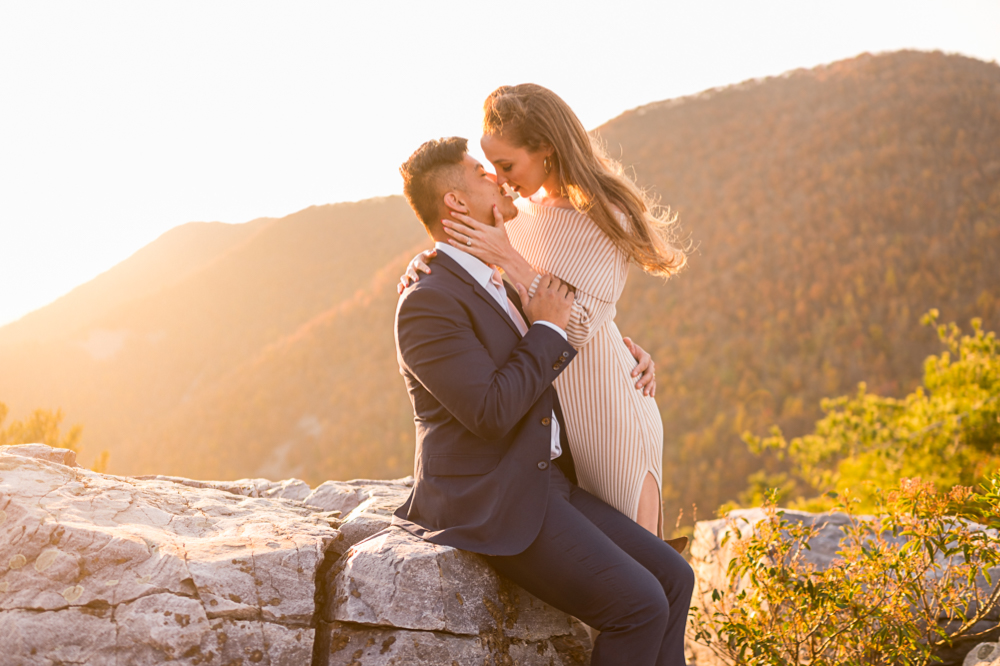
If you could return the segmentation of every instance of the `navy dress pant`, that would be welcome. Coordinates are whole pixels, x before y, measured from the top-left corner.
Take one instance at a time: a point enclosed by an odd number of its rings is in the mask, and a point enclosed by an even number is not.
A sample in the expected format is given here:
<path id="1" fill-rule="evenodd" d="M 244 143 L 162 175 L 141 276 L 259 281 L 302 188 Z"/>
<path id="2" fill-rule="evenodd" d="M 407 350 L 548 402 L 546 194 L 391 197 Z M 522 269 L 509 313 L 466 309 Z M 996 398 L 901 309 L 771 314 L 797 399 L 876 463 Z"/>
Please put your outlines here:
<path id="1" fill-rule="evenodd" d="M 552 464 L 548 505 L 539 536 L 524 552 L 511 556 L 487 556 L 487 560 L 502 574 L 545 602 L 579 619 L 600 632 L 594 644 L 591 666 L 683 666 L 685 662 L 683 649 L 685 628 L 694 582 L 693 570 L 673 548 L 607 504 L 568 481 L 556 464 Z"/>

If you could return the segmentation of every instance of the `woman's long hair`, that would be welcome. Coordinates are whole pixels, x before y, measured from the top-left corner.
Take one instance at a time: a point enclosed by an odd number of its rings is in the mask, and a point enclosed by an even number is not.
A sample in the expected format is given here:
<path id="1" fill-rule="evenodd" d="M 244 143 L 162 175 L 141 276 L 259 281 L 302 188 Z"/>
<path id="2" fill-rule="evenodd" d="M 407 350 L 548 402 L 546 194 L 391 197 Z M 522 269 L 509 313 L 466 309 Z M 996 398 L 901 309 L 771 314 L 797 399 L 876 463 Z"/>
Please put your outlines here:
<path id="1" fill-rule="evenodd" d="M 563 100 L 547 88 L 534 84 L 523 84 L 515 86 L 500 86 L 484 102 L 484 133 L 499 136 L 534 153 L 550 145 L 554 150 L 552 167 L 558 170 L 560 187 L 575 209 L 590 216 L 602 231 L 635 263 L 648 273 L 667 277 L 676 273 L 687 263 L 686 253 L 673 244 L 675 219 L 667 210 L 661 211 L 642 189 L 626 176 L 620 163 L 608 157 L 602 146 L 588 134 L 575 114 Z M 613 204 L 626 214 L 631 223 L 624 228 L 613 215 Z"/>

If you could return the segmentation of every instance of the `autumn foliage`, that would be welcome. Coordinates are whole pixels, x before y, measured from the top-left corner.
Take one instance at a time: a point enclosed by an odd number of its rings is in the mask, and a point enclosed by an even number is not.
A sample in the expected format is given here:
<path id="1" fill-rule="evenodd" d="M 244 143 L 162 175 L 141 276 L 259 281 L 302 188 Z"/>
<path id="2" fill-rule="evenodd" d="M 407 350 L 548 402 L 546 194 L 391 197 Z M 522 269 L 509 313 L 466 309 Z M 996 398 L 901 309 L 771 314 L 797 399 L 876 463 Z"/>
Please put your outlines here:
<path id="1" fill-rule="evenodd" d="M 760 433 L 776 423 L 790 438 L 807 432 L 821 415 L 820 399 L 851 392 L 864 380 L 870 393 L 901 398 L 920 384 L 923 358 L 939 349 L 934 331 L 917 325 L 924 312 L 937 307 L 943 320 L 965 322 L 981 316 L 984 330 L 1000 329 L 1000 66 L 938 53 L 901 52 L 855 59 L 636 109 L 599 129 L 610 148 L 634 165 L 640 182 L 651 185 L 677 212 L 695 247 L 688 270 L 666 284 L 634 274 L 618 309 L 619 328 L 651 350 L 658 362 L 658 400 L 666 428 L 664 471 L 668 509 L 697 503 L 705 517 L 744 488 L 751 473 L 778 474 L 788 469 L 775 458 L 757 458 L 739 440 L 745 430 Z"/>

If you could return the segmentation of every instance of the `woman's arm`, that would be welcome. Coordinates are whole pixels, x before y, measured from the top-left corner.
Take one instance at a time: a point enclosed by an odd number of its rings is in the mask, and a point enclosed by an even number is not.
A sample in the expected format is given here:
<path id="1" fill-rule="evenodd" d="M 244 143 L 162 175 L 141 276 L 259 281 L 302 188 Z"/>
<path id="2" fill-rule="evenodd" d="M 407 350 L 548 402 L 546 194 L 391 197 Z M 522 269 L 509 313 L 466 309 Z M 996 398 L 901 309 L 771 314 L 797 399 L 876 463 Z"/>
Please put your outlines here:
<path id="1" fill-rule="evenodd" d="M 533 284 L 540 277 L 540 273 L 533 268 L 510 244 L 502 215 L 494 204 L 493 208 L 494 226 L 484 224 L 467 215 L 455 211 L 451 213 L 454 219 L 442 219 L 442 225 L 451 238 L 449 244 L 478 258 L 485 263 L 499 266 L 514 284 L 521 284 L 527 287 Z"/>
<path id="2" fill-rule="evenodd" d="M 443 219 L 442 223 L 452 245 L 478 258 L 483 262 L 501 267 L 513 283 L 525 285 L 528 289 L 529 296 L 534 296 L 541 273 L 529 264 L 510 244 L 502 216 L 494 205 L 494 226 L 484 224 L 464 214 L 452 211 L 452 219 Z M 604 300 L 582 290 L 560 276 L 555 276 L 573 287 L 576 297 L 570 321 L 566 331 L 572 346 L 578 350 L 588 343 L 607 320 L 613 318 L 615 310 L 614 303 Z"/>
<path id="3" fill-rule="evenodd" d="M 437 256 L 437 250 L 433 248 L 420 253 L 413 258 L 408 265 L 397 286 L 397 291 L 400 295 L 411 284 L 419 281 L 419 271 L 428 274 L 432 272 L 428 263 Z"/>
<path id="4" fill-rule="evenodd" d="M 454 220 L 444 219 L 442 223 L 447 233 L 452 237 L 449 241 L 453 246 L 469 253 L 486 263 L 500 266 L 514 284 L 528 285 L 528 296 L 533 297 L 543 274 L 529 264 L 510 244 L 502 216 L 494 205 L 494 226 L 486 225 L 466 215 L 452 211 Z M 608 319 L 612 318 L 615 310 L 614 304 L 579 289 L 573 288 L 575 299 L 566 331 L 570 344 L 576 349 L 582 348 Z M 647 396 L 655 396 L 655 379 L 654 364 L 650 355 L 627 336 L 622 342 L 638 363 L 632 371 L 632 376 L 636 381 L 635 388 Z M 419 258 L 415 258 L 410 267 L 414 267 Z"/>

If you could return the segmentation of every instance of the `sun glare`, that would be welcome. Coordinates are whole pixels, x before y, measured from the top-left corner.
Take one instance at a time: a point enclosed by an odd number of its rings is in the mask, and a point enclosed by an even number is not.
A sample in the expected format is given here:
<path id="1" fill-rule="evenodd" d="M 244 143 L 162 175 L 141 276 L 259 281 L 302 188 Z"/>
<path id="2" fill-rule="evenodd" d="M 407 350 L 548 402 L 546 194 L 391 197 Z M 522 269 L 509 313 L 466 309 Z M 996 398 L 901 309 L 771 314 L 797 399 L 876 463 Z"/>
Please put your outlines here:
<path id="1" fill-rule="evenodd" d="M 530 13 L 459 2 L 442 3 L 435 12 L 402 3 L 389 8 L 309 2 L 278 6 L 184 2 L 163 6 L 122 2 L 62 4 L 57 12 L 36 3 L 5 3 L 0 10 L 0 81 L 6 97 L 0 113 L 0 221 L 4 238 L 0 276 L 0 325 L 39 307 L 116 264 L 172 227 L 197 219 L 239 223 L 264 216 L 282 216 L 312 205 L 400 193 L 397 166 L 426 138 L 454 135 L 468 136 L 472 155 L 483 161 L 478 144 L 482 100 L 497 85 L 530 81 L 550 87 L 566 99 L 590 129 L 635 106 L 874 51 L 908 48 L 955 50 L 986 60 L 1000 58 L 1000 4 L 984 2 L 715 3 L 711 5 L 625 2 L 609 12 L 604 4 L 532 4 Z"/>

